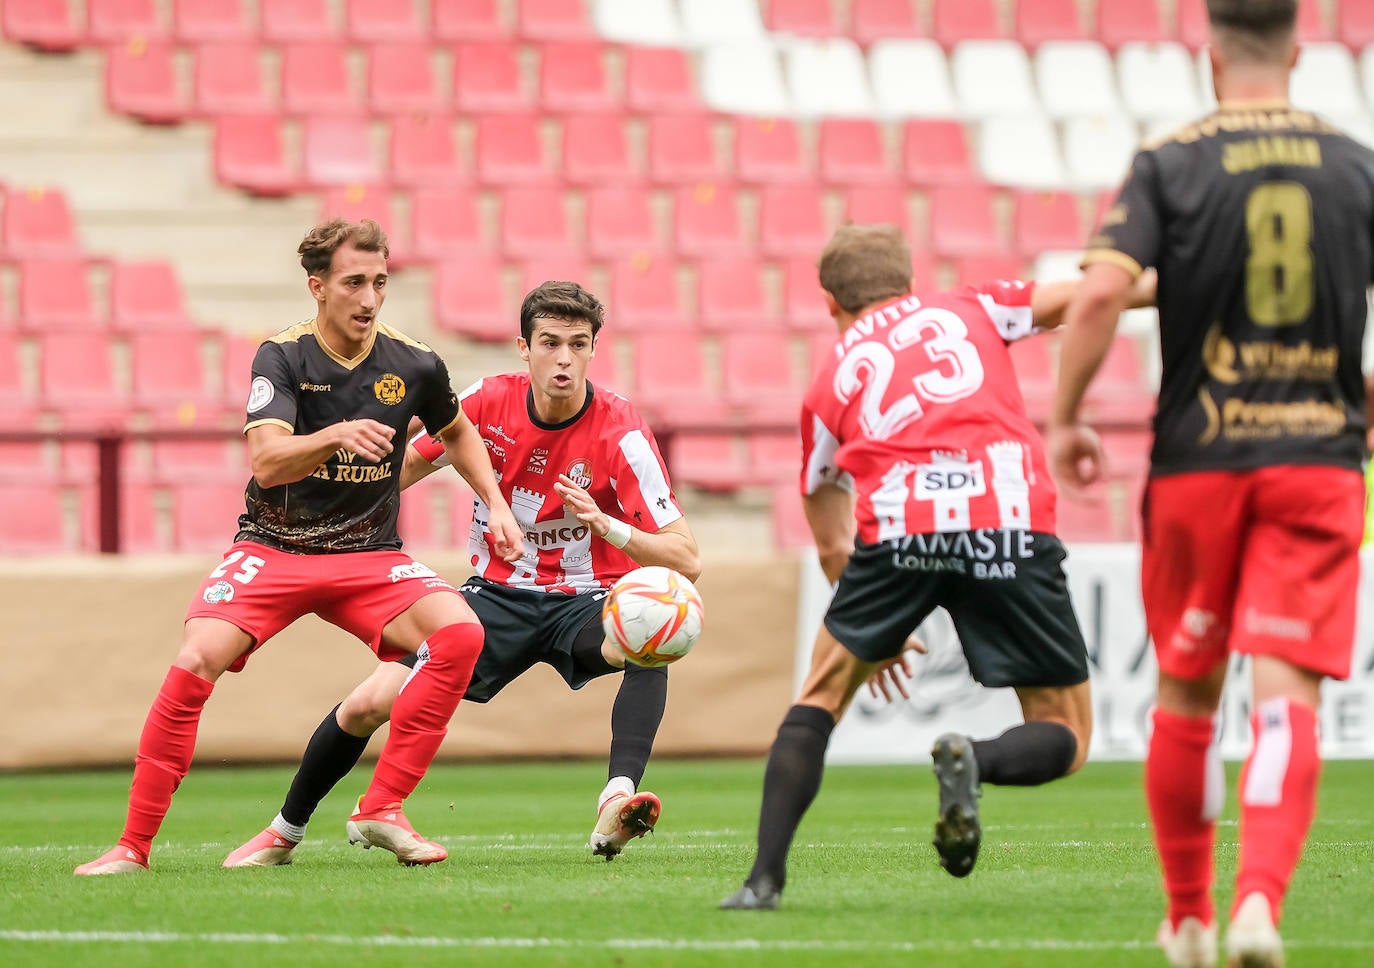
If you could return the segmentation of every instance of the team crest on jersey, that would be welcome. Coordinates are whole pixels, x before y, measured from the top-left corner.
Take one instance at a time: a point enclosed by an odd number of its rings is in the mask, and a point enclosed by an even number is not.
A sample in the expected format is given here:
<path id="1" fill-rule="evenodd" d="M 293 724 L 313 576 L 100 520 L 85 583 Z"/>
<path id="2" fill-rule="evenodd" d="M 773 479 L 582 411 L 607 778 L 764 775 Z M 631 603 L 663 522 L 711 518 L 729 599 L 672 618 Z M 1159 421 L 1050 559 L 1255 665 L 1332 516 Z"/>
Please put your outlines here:
<path id="1" fill-rule="evenodd" d="M 256 376 L 252 381 L 246 407 L 248 413 L 254 413 L 264 408 L 271 402 L 275 393 L 273 385 L 269 379 L 263 376 Z"/>
<path id="2" fill-rule="evenodd" d="M 585 459 L 578 459 L 571 464 L 564 473 L 576 485 L 584 489 L 590 488 L 593 482 L 590 462 Z"/>
<path id="3" fill-rule="evenodd" d="M 378 400 L 388 406 L 397 404 L 404 398 L 406 391 L 405 383 L 400 376 L 392 373 L 387 373 L 374 383 L 374 392 Z"/>
<path id="4" fill-rule="evenodd" d="M 212 585 L 205 590 L 202 597 L 206 604 L 215 605 L 232 601 L 234 594 L 234 587 L 230 582 L 221 580 Z"/>

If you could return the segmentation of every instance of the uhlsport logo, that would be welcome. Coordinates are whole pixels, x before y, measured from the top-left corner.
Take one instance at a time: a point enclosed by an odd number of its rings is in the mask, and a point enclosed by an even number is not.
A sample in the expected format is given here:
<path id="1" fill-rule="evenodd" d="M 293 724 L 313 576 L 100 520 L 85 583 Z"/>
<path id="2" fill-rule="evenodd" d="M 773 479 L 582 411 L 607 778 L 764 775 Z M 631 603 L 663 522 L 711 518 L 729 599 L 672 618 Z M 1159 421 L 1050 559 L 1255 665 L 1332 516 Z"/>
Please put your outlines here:
<path id="1" fill-rule="evenodd" d="M 374 383 L 374 392 L 378 400 L 388 406 L 397 404 L 404 398 L 406 391 L 405 383 L 400 376 L 392 373 L 387 373 Z"/>
<path id="2" fill-rule="evenodd" d="M 587 489 L 591 487 L 592 483 L 591 466 L 589 461 L 585 459 L 577 459 L 565 470 L 565 475 L 580 488 Z"/>
<path id="3" fill-rule="evenodd" d="M 232 601 L 234 594 L 234 587 L 230 582 L 221 580 L 212 585 L 205 590 L 202 597 L 206 604 L 215 605 Z"/>

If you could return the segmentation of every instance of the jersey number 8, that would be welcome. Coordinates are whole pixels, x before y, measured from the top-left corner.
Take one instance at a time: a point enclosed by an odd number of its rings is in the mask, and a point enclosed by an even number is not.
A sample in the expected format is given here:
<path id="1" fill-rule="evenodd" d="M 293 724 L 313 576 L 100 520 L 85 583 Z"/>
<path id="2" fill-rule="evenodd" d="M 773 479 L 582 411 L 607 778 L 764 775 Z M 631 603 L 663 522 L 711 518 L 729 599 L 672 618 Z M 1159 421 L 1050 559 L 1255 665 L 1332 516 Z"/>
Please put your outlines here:
<path id="1" fill-rule="evenodd" d="M 1309 315 L 1313 301 L 1313 256 L 1310 244 L 1312 233 L 1312 204 L 1305 187 L 1292 181 L 1261 184 L 1250 192 L 1246 206 L 1246 222 L 1250 248 L 1246 269 L 1246 296 L 1249 315 L 1255 324 L 1263 326 L 1284 326 L 1299 324 Z"/>

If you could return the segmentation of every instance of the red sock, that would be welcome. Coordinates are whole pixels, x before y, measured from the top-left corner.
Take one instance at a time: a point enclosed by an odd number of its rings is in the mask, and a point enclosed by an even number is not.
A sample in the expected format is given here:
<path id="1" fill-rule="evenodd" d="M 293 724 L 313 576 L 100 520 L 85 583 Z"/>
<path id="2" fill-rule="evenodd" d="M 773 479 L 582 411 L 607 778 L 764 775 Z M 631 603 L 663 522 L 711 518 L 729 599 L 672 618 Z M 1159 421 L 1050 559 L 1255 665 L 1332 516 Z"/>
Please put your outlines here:
<path id="1" fill-rule="evenodd" d="M 361 803 L 361 812 L 370 813 L 402 801 L 412 792 L 424 775 L 447 731 L 447 725 L 468 685 L 484 640 L 484 630 L 479 623 L 463 623 L 442 627 L 430 636 L 421 650 L 419 662 L 404 685 L 393 706 L 389 736 L 375 770 L 373 779 Z"/>
<path id="2" fill-rule="evenodd" d="M 174 666 L 169 671 L 147 716 L 137 752 L 125 827 L 118 843 L 140 852 L 146 857 L 170 805 L 172 796 L 190 768 L 201 712 L 214 687 L 213 683 L 187 670 Z"/>
<path id="3" fill-rule="evenodd" d="M 1212 900 L 1214 824 L 1224 789 L 1224 779 L 1219 758 L 1212 752 L 1213 724 L 1211 717 L 1187 717 L 1157 709 L 1153 710 L 1153 727 L 1145 767 L 1145 784 L 1156 846 L 1159 855 L 1168 899 L 1168 917 L 1175 928 L 1189 915 L 1209 925 L 1216 919 Z"/>
<path id="4" fill-rule="evenodd" d="M 1315 813 L 1316 791 L 1321 769 L 1316 711 L 1283 697 L 1276 697 L 1260 704 L 1251 720 L 1255 743 L 1240 775 L 1240 846 L 1234 909 L 1248 895 L 1258 891 L 1268 899 L 1276 921 L 1289 882 L 1295 869 Z"/>

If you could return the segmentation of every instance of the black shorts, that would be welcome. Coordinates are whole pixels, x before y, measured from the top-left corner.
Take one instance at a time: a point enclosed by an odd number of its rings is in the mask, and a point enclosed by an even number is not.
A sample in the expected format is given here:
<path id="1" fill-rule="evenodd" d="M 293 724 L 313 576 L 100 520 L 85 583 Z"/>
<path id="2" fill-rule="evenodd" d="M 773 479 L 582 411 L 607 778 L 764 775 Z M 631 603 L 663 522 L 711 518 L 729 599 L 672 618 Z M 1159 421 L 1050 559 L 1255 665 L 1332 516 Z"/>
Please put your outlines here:
<path id="1" fill-rule="evenodd" d="M 1066 555 L 1062 543 L 1051 534 L 1000 529 L 980 530 L 911 536 L 858 546 L 842 574 L 824 620 L 826 628 L 855 656 L 867 662 L 878 662 L 898 656 L 906 640 L 936 606 L 945 608 L 952 620 L 973 678 L 984 686 L 1070 686 L 1088 679 L 1086 648 L 1070 600 L 1062 564 Z"/>
<path id="2" fill-rule="evenodd" d="M 600 617 L 605 591 L 571 594 L 541 592 L 507 586 L 474 576 L 458 589 L 485 629 L 485 641 L 463 700 L 484 704 L 539 661 L 552 666 L 571 688 L 578 689 L 593 679 L 619 670 L 602 660 L 599 649 L 604 637 Z M 413 667 L 414 656 L 401 661 Z"/>

